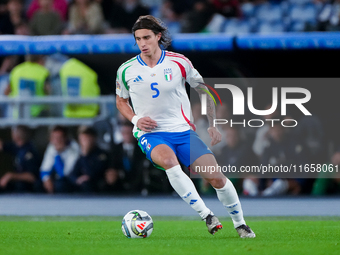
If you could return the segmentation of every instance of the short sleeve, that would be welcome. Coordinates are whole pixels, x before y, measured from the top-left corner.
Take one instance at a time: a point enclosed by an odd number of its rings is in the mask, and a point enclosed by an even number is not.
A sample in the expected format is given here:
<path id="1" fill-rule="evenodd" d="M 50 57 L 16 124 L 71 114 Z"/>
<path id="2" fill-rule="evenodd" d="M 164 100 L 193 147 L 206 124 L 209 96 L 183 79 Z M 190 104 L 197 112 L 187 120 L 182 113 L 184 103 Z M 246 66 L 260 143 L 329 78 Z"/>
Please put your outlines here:
<path id="1" fill-rule="evenodd" d="M 116 94 L 120 97 L 125 99 L 129 98 L 129 89 L 127 83 L 125 79 L 126 71 L 127 70 L 129 66 L 125 67 L 123 66 L 118 69 L 116 79 Z"/>
<path id="2" fill-rule="evenodd" d="M 184 68 L 185 70 L 185 79 L 188 84 L 193 88 L 197 87 L 200 83 L 203 83 L 203 79 L 199 72 L 195 69 L 190 60 L 183 55 L 179 55 L 178 59 Z"/>
<path id="3" fill-rule="evenodd" d="M 203 79 L 199 72 L 193 67 L 191 67 L 189 66 L 188 68 L 186 80 L 192 88 L 194 88 L 198 86 L 199 84 L 204 83 Z"/>

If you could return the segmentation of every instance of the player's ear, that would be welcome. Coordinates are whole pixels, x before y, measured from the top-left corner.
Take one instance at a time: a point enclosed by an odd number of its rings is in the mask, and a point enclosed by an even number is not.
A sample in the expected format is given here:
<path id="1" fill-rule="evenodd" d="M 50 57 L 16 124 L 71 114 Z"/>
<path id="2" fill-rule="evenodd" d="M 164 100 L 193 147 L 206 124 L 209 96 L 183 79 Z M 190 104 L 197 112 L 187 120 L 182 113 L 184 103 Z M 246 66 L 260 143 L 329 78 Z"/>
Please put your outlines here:
<path id="1" fill-rule="evenodd" d="M 158 41 L 161 39 L 162 33 L 160 31 L 156 36 Z"/>
<path id="2" fill-rule="evenodd" d="M 133 33 L 134 38 L 135 40 L 135 42 L 134 46 L 136 46 L 137 42 L 135 35 L 135 33 Z"/>

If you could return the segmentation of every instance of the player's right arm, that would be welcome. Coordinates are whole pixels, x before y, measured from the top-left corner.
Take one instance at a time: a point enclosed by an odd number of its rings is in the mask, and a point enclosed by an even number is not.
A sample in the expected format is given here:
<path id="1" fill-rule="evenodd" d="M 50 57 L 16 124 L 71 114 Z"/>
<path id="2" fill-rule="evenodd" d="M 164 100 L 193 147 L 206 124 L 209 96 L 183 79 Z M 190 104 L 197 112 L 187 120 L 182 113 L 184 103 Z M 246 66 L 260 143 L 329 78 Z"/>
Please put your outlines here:
<path id="1" fill-rule="evenodd" d="M 145 116 L 137 116 L 133 110 L 129 102 L 129 87 L 125 79 L 125 75 L 123 75 L 124 71 L 120 71 L 124 68 L 119 68 L 117 73 L 116 84 L 116 105 L 121 114 L 130 121 L 141 130 L 145 132 L 150 132 L 153 128 L 157 127 L 157 123 L 149 117 Z M 124 67 L 126 68 L 125 70 L 129 67 Z"/>
<path id="2" fill-rule="evenodd" d="M 131 105 L 129 103 L 129 99 L 120 98 L 117 94 L 116 99 L 116 105 L 121 114 L 129 120 L 140 129 L 145 132 L 149 132 L 156 127 L 157 127 L 157 122 L 153 120 L 149 117 L 141 117 L 136 115 L 132 109 Z"/>

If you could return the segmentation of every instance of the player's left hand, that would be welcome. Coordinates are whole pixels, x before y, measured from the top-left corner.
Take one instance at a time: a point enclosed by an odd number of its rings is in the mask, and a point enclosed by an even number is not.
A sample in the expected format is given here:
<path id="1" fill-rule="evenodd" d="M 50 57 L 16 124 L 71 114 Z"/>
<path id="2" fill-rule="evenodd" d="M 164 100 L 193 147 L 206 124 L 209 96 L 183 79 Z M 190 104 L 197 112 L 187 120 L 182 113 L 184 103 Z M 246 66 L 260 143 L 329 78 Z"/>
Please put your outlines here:
<path id="1" fill-rule="evenodd" d="M 221 142 L 222 138 L 222 136 L 218 129 L 216 128 L 218 127 L 209 127 L 208 130 L 209 135 L 212 140 L 211 142 L 211 146 L 213 146 L 220 142 Z"/>
<path id="2" fill-rule="evenodd" d="M 141 117 L 137 122 L 137 127 L 143 131 L 147 132 L 151 132 L 152 130 L 153 129 L 157 127 L 157 122 L 149 117 Z"/>

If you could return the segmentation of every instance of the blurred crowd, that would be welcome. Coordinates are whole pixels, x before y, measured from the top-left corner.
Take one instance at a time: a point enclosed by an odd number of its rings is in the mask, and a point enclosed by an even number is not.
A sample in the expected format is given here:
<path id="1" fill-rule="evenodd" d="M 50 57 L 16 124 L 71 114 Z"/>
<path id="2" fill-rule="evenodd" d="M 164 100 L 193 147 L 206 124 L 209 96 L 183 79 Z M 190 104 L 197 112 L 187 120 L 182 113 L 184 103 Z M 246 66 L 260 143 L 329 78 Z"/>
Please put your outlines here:
<path id="1" fill-rule="evenodd" d="M 3 164 L 0 168 L 0 193 L 7 192 L 86 193 L 137 193 L 145 195 L 155 192 L 162 193 L 171 191 L 165 172 L 155 168 L 145 157 L 132 134 L 132 124 L 120 116 L 105 116 L 105 120 L 101 119 L 94 122 L 94 126 L 80 126 L 77 132 L 72 132 L 72 128 L 64 126 L 51 126 L 48 138 L 39 134 L 31 135 L 38 130 L 31 130 L 26 126 L 14 126 L 11 131 L 11 139 L 4 137 L 0 137 L 0 149 L 2 158 L 13 162 L 9 165 Z M 2 95 L 10 97 L 42 97 L 46 95 L 54 95 L 78 98 L 85 97 L 98 97 L 101 93 L 96 72 L 80 60 L 57 54 L 48 56 L 38 55 L 28 55 L 21 59 L 16 56 L 6 57 L 2 64 L 6 66 L 0 78 L 0 90 Z M 0 121 L 18 119 L 22 118 L 25 111 L 29 120 L 47 117 L 61 117 L 75 119 L 94 118 L 98 116 L 99 110 L 98 104 L 60 103 L 49 107 L 43 104 L 33 104 L 23 109 L 6 103 L 0 103 Z M 47 147 L 43 145 L 49 140 Z"/>
<path id="2" fill-rule="evenodd" d="M 200 33 L 219 32 L 233 34 L 257 32 L 262 33 L 293 31 L 334 31 L 339 29 L 340 2 L 336 0 L 329 1 L 323 0 L 275 0 L 267 1 L 207 0 L 203 1 L 185 0 L 146 1 L 130 0 L 77 0 L 69 2 L 65 0 L 34 0 L 30 1 L 14 0 L 0 1 L 0 34 L 35 35 L 89 34 L 129 33 L 133 24 L 140 15 L 151 14 L 162 19 L 168 27 L 171 33 Z M 119 115 L 114 120 L 114 125 L 110 122 L 99 122 L 92 126 L 81 126 L 73 136 L 65 126 L 55 126 L 50 129 L 49 137 L 38 137 L 49 142 L 43 153 L 35 147 L 32 137 L 32 130 L 24 126 L 13 127 L 11 131 L 11 139 L 0 139 L 0 151 L 13 157 L 12 169 L 0 169 L 0 192 L 36 192 L 59 193 L 81 192 L 124 193 L 128 192 L 141 194 L 172 192 L 164 172 L 155 168 L 144 156 L 132 134 L 132 125 Z M 329 148 L 322 124 L 315 115 L 299 119 L 299 127 L 292 129 L 267 123 L 255 132 L 242 128 L 224 126 L 220 128 L 223 136 L 222 142 L 211 148 L 215 154 L 220 165 L 230 165 L 238 167 L 242 165 L 283 165 L 312 163 L 340 165 L 340 147 Z M 97 73 L 88 66 L 77 59 L 58 54 L 47 56 L 8 56 L 2 59 L 0 70 L 0 94 L 10 97 L 56 95 L 88 97 L 99 96 L 101 92 L 97 80 Z M 239 192 L 249 196 L 266 196 L 310 194 L 317 195 L 340 193 L 340 176 L 336 175 L 332 178 L 293 178 L 261 179 L 250 175 L 245 178 L 232 179 Z M 99 109 L 97 104 L 68 104 L 47 108 L 42 105 L 31 105 L 28 110 L 31 117 L 46 116 L 63 116 L 67 118 L 92 118 L 98 115 Z M 206 130 L 208 126 L 207 120 L 201 117 L 199 105 L 193 105 L 193 114 L 199 135 L 206 144 L 211 144 Z M 20 110 L 0 102 L 0 117 L 19 118 Z M 213 192 L 207 183 L 198 178 L 193 180 L 202 193 L 208 194 Z M 217 118 L 228 119 L 231 115 L 225 103 L 217 108 Z M 274 113 L 269 118 L 280 118 Z"/>
<path id="3" fill-rule="evenodd" d="M 238 122 L 239 124 L 232 125 L 228 124 L 218 125 L 223 137 L 222 142 L 210 148 L 215 155 L 218 163 L 221 167 L 226 166 L 235 166 L 239 171 L 241 166 L 269 166 L 289 167 L 292 165 L 305 167 L 305 165 L 310 169 L 311 164 L 318 164 L 323 165 L 324 170 L 332 164 L 333 169 L 332 173 L 326 171 L 314 174 L 310 171 L 294 179 L 294 173 L 281 173 L 278 178 L 268 178 L 268 174 L 262 175 L 258 173 L 246 173 L 231 179 L 238 191 L 246 196 L 262 196 L 267 197 L 285 195 L 319 195 L 340 194 L 340 172 L 334 168 L 340 163 L 340 147 L 335 145 L 333 149 L 328 148 L 330 144 L 326 138 L 323 124 L 317 116 L 313 116 L 293 117 L 299 123 L 295 128 L 287 128 L 282 125 L 280 121 L 286 120 L 292 119 L 290 113 L 283 119 L 277 111 L 267 116 L 263 116 L 263 119 L 275 119 L 279 121 L 269 122 L 264 121 L 264 125 L 258 128 L 245 127 Z M 210 144 L 210 137 L 206 131 L 209 126 L 205 116 L 200 115 L 200 104 L 196 103 L 192 108 L 194 120 L 197 128 L 197 132 L 203 141 L 208 145 Z M 227 104 L 217 105 L 216 119 L 232 119 L 232 115 Z M 214 191 L 207 182 L 202 181 L 201 186 L 202 192 L 213 193 Z M 269 109 L 271 105 L 265 108 Z"/>
<path id="4" fill-rule="evenodd" d="M 142 194 L 172 192 L 164 172 L 154 167 L 146 158 L 139 148 L 136 140 L 133 136 L 131 123 L 119 115 L 107 116 L 108 120 L 97 120 L 92 127 L 79 127 L 77 134 L 72 137 L 66 127 L 58 126 L 51 128 L 49 137 L 38 136 L 34 141 L 49 141 L 49 146 L 43 148 L 44 153 L 36 149 L 28 128 L 24 126 L 12 127 L 12 140 L 1 138 L 0 143 L 0 151 L 13 157 L 13 165 L 7 169 L 0 167 L 0 192 L 25 192 L 29 191 L 55 193 L 78 192 L 92 193 L 96 192 L 111 193 L 125 193 L 129 192 Z M 323 124 L 316 115 L 299 117 L 288 114 L 286 118 L 295 118 L 299 123 L 296 128 L 285 128 L 278 122 L 266 122 L 262 127 L 256 128 L 223 125 L 219 127 L 223 137 L 222 142 L 211 148 L 215 155 L 220 166 L 234 166 L 238 169 L 242 166 L 256 166 L 263 165 L 280 166 L 320 164 L 338 166 L 340 162 L 340 146 L 336 146 L 336 141 L 327 140 Z M 39 55 L 29 55 L 24 62 L 15 66 L 7 75 L 8 81 L 4 83 L 3 94 L 11 97 L 30 96 L 59 95 L 78 97 L 100 96 L 101 92 L 98 85 L 96 72 L 79 60 L 60 55 L 43 56 Z M 308 194 L 319 195 L 336 194 L 340 192 L 340 173 L 335 172 L 332 176 L 321 173 L 314 175 L 309 173 L 296 179 L 288 175 L 283 178 L 264 178 L 251 174 L 232 179 L 239 193 L 249 196 L 259 196 L 298 195 Z M 43 105 L 32 105 L 28 108 L 31 121 L 38 117 L 63 116 L 67 118 L 95 118 L 100 110 L 97 104 L 67 103 L 48 108 Z M 207 131 L 208 125 L 206 117 L 201 115 L 201 104 L 193 104 L 192 113 L 198 134 L 206 144 L 210 145 L 210 138 Z M 0 104 L 0 116 L 12 119 L 20 118 L 20 110 L 5 104 Z M 216 107 L 216 119 L 229 119 L 233 118 L 227 103 Z M 198 178 L 194 178 L 194 182 L 202 193 L 209 194 L 214 192 L 206 182 Z M 281 119 L 280 114 L 276 111 L 263 119 Z M 272 105 L 268 105 L 265 109 L 269 109 Z"/>
<path id="5" fill-rule="evenodd" d="M 33 140 L 32 131 L 26 126 L 21 125 L 11 128 L 11 139 L 6 141 L 0 138 L 0 151 L 13 158 L 12 169 L 1 169 L 3 173 L 0 179 L 0 193 L 7 192 L 16 192 L 23 193 L 28 192 L 43 193 L 79 193 L 92 194 L 96 193 L 117 194 L 123 194 L 136 193 L 144 195 L 151 193 L 167 193 L 171 192 L 170 186 L 166 178 L 165 172 L 153 167 L 139 148 L 137 142 L 132 133 L 132 124 L 122 119 L 114 128 L 106 122 L 98 123 L 93 126 L 79 126 L 74 138 L 66 126 L 52 126 L 49 131 L 48 143 L 43 152 L 37 148 Z M 112 139 L 102 140 L 103 136 L 112 135 Z M 116 131 L 115 137 L 111 132 Z"/>
<path id="6" fill-rule="evenodd" d="M 165 0 L 161 1 L 151 0 L 62 0 L 0 0 L 0 34 L 35 35 L 89 34 L 130 33 L 132 26 L 139 16 L 150 14 L 162 19 L 172 34 L 179 33 L 205 33 L 214 32 L 231 34 L 254 33 L 265 33 L 299 31 L 330 31 L 339 30 L 340 0 L 212 0 Z"/>
<path id="7" fill-rule="evenodd" d="M 96 121 L 92 126 L 80 126 L 73 134 L 67 127 L 61 126 L 50 127 L 48 137 L 42 137 L 38 135 L 40 140 L 48 140 L 48 145 L 43 147 L 43 154 L 35 146 L 36 139 L 32 139 L 32 130 L 25 126 L 16 126 L 11 129 L 11 139 L 0 139 L 0 151 L 7 155 L 11 155 L 13 159 L 11 168 L 4 169 L 2 164 L 0 179 L 0 193 L 5 192 L 85 193 L 127 194 L 131 193 L 144 195 L 153 194 L 171 194 L 172 190 L 167 179 L 165 172 L 153 166 L 151 162 L 146 159 L 132 133 L 133 125 L 119 114 L 114 122 L 107 120 Z M 230 126 L 224 125 L 219 127 L 223 138 L 221 143 L 211 148 L 220 166 L 232 166 L 239 170 L 241 166 L 256 166 L 263 165 L 280 166 L 320 164 L 324 166 L 333 165 L 333 169 L 340 164 L 340 148 L 335 148 L 330 152 L 320 120 L 315 116 L 305 116 L 298 119 L 299 124 L 297 128 L 284 128 L 280 122 L 269 122 L 259 128 L 253 129 L 252 132 L 239 125 Z M 269 178 L 264 175 L 252 173 L 231 178 L 238 192 L 246 196 L 256 197 L 261 196 L 266 197 L 286 195 L 332 195 L 340 193 L 340 173 L 334 170 L 331 176 L 321 171 L 314 175 L 310 172 L 296 178 L 288 173 L 280 175 L 280 178 Z M 194 104 L 193 113 L 198 134 L 206 144 L 210 145 L 210 138 L 207 131 L 208 124 L 206 119 L 197 112 L 201 109 Z M 207 195 L 215 193 L 209 184 L 201 178 L 192 178 L 195 184 L 200 192 Z M 225 118 L 229 113 L 228 106 L 225 104 L 217 108 L 217 118 Z M 275 112 L 263 118 L 280 119 L 279 113 Z M 185 171 L 193 177 L 196 175 L 193 170 L 182 166 Z"/>

